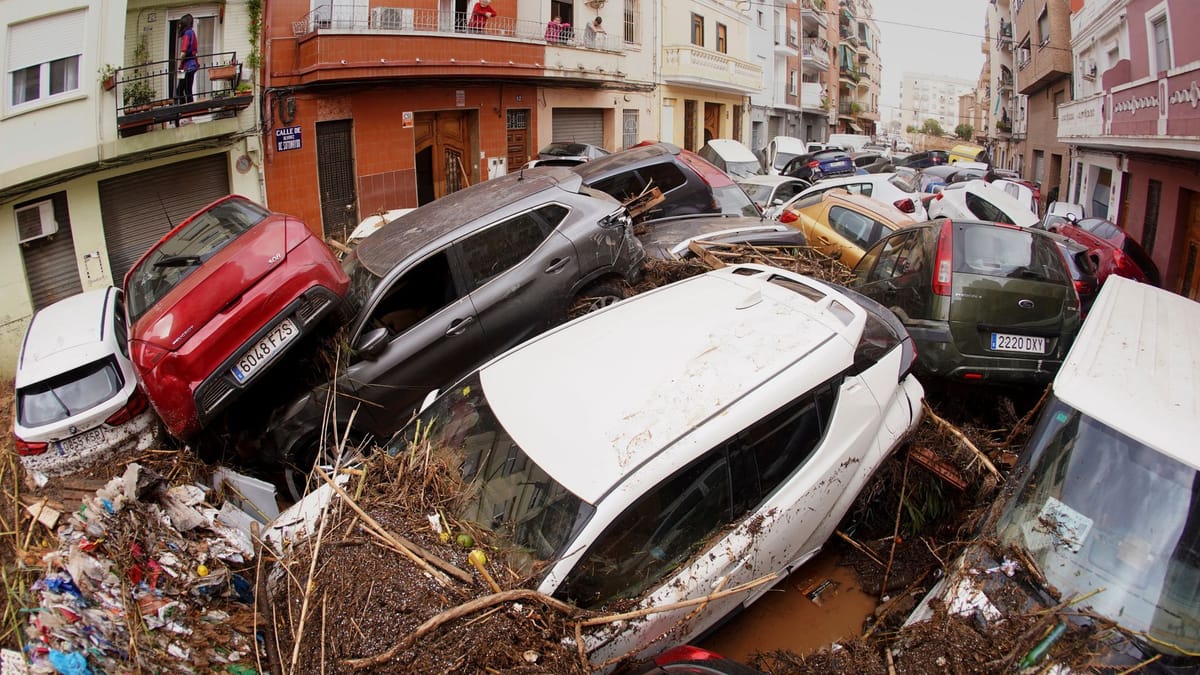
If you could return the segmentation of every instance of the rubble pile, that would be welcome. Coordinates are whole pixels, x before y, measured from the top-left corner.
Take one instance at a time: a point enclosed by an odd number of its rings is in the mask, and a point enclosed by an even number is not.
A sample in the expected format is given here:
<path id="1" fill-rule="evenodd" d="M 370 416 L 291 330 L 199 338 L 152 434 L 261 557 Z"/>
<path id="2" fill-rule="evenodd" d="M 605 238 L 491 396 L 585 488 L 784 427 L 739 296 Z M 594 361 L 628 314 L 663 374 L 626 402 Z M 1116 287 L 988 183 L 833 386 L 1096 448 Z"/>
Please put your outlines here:
<path id="1" fill-rule="evenodd" d="M 206 503 L 206 489 L 192 484 L 169 486 L 161 476 L 132 462 L 122 476 L 111 479 L 58 527 L 58 546 L 42 556 L 44 571 L 31 588 L 36 605 L 27 622 L 25 650 L 34 672 L 105 673 L 144 671 L 258 673 L 255 632 L 254 550 L 246 514 L 227 502 L 219 510 Z"/>

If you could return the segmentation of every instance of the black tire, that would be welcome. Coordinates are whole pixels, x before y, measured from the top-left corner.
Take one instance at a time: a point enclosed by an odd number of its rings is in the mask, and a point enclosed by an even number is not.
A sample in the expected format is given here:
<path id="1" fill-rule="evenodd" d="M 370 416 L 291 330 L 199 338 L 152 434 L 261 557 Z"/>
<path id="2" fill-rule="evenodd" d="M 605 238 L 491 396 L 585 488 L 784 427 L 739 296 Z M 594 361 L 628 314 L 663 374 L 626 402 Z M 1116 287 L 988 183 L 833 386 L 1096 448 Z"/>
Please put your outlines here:
<path id="1" fill-rule="evenodd" d="M 568 314 L 569 320 L 614 304 L 631 296 L 633 291 L 626 282 L 608 279 L 597 282 L 583 289 L 572 301 Z"/>
<path id="2" fill-rule="evenodd" d="M 320 443 L 320 433 L 313 432 L 294 445 L 289 456 L 283 463 L 281 486 L 292 501 L 297 502 L 309 491 L 323 484 L 322 479 L 313 473 L 312 469 L 319 464 L 326 473 L 330 474 L 335 461 L 337 445 L 335 441 Z M 365 453 L 363 440 L 352 433 L 345 446 L 345 453 L 357 453 L 361 447 Z M 343 466 L 353 463 L 353 459 L 349 460 L 343 458 Z"/>

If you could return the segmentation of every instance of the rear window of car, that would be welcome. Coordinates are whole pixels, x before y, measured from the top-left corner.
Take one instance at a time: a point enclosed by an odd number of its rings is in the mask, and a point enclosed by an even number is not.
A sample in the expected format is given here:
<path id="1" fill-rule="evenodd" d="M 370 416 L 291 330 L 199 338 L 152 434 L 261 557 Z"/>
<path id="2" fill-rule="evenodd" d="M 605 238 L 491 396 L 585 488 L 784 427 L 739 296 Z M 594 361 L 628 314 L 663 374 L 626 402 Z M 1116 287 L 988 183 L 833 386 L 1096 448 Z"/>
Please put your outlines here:
<path id="1" fill-rule="evenodd" d="M 85 412 L 116 396 L 124 386 L 124 380 L 114 358 L 111 356 L 41 382 L 21 388 L 16 392 L 18 417 L 23 427 L 34 428 L 54 423 Z"/>
<path id="2" fill-rule="evenodd" d="M 954 235 L 954 272 L 1006 278 L 1019 278 L 1057 283 L 1067 283 L 1069 279 L 1063 259 L 1053 241 L 1047 237 L 1017 228 L 982 225 L 972 226 L 968 225 Z"/>
<path id="3" fill-rule="evenodd" d="M 713 187 L 712 191 L 714 200 L 719 208 L 719 213 L 733 214 L 752 217 L 757 217 L 761 215 L 758 208 L 738 185 L 734 184 L 721 187 Z"/>
<path id="4" fill-rule="evenodd" d="M 908 172 L 903 173 L 899 173 L 888 179 L 888 182 L 895 187 L 906 193 L 914 193 L 919 191 L 919 182 L 916 174 Z"/>
<path id="5" fill-rule="evenodd" d="M 988 221 L 1009 224 L 1014 224 L 1010 218 L 1001 210 L 990 202 L 972 192 L 967 192 L 965 196 L 965 200 L 967 208 L 977 219 Z"/>
<path id="6" fill-rule="evenodd" d="M 765 203 L 771 198 L 773 190 L 773 186 L 757 184 L 744 183 L 740 184 L 743 189 L 751 199 L 757 202 Z"/>
<path id="7" fill-rule="evenodd" d="M 638 196 L 649 186 L 655 187 L 665 193 L 685 184 L 687 179 L 681 170 L 672 163 L 668 161 L 620 173 L 595 182 L 592 186 L 622 201 Z"/>
<path id="8" fill-rule="evenodd" d="M 189 223 L 154 249 L 132 270 L 127 287 L 127 302 L 130 322 L 134 322 L 208 259 L 238 237 L 269 216 L 269 211 L 245 199 L 232 199 L 220 203 L 206 211 L 195 215 Z"/>
<path id="9" fill-rule="evenodd" d="M 679 159 L 698 174 L 704 182 L 714 187 L 732 185 L 734 181 L 722 170 L 698 155 L 682 149 L 679 154 Z"/>
<path id="10" fill-rule="evenodd" d="M 1121 234 L 1120 228 L 1116 225 L 1103 219 L 1085 219 L 1078 222 L 1078 226 L 1100 238 L 1106 239 L 1111 239 Z"/>

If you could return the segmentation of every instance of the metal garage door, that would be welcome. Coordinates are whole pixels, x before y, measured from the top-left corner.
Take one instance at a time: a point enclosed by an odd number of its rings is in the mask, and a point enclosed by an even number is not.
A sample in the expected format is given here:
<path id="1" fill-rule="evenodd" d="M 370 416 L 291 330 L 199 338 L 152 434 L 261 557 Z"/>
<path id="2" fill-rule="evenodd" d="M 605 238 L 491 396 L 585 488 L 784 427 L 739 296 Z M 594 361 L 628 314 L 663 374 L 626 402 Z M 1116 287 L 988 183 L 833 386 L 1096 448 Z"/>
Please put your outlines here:
<path id="1" fill-rule="evenodd" d="M 125 175 L 99 182 L 101 209 L 109 262 L 114 284 L 121 287 L 126 271 L 169 230 L 215 199 L 230 194 L 227 155 L 222 152 L 200 158 Z"/>
<path id="2" fill-rule="evenodd" d="M 49 197 L 57 230 L 54 234 L 30 239 L 20 246 L 34 309 L 38 310 L 72 295 L 79 294 L 82 290 L 71 230 L 66 192 L 59 192 Z M 16 210 L 36 204 L 17 204 Z M 32 233 L 21 231 L 21 238 L 25 239 Z M 42 199 L 37 202 L 44 202 L 48 199 Z"/>
<path id="3" fill-rule="evenodd" d="M 587 143 L 600 147 L 604 147 L 603 121 L 603 110 L 597 109 L 573 108 L 554 108 L 552 114 L 552 142 L 566 142 Z"/>

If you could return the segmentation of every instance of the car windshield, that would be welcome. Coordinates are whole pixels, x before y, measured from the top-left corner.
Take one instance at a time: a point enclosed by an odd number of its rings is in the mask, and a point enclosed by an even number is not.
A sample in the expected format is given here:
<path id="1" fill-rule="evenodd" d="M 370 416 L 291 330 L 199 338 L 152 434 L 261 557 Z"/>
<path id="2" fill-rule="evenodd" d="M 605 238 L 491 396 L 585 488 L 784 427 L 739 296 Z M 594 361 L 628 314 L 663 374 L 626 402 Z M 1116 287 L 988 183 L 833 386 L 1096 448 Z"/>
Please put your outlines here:
<path id="1" fill-rule="evenodd" d="M 719 208 L 720 213 L 757 217 L 761 215 L 756 205 L 737 184 L 712 188 L 714 202 Z"/>
<path id="2" fill-rule="evenodd" d="M 342 262 L 343 269 L 351 281 L 345 298 L 346 306 L 352 311 L 357 312 L 364 308 L 371 296 L 382 280 L 380 276 L 373 273 L 364 265 L 360 262 L 356 251 L 352 251 Z"/>
<path id="3" fill-rule="evenodd" d="M 126 299 L 131 323 L 138 319 L 210 257 L 268 216 L 270 212 L 255 204 L 243 199 L 228 199 L 217 204 L 208 210 L 195 215 L 178 231 L 157 246 L 130 271 L 126 291 Z"/>
<path id="4" fill-rule="evenodd" d="M 725 169 L 728 174 L 736 178 L 740 178 L 760 174 L 761 165 L 756 161 L 727 161 L 725 164 Z"/>
<path id="5" fill-rule="evenodd" d="M 581 156 L 587 154 L 588 148 L 587 144 L 573 143 L 553 143 L 543 148 L 539 151 L 539 155 L 551 157 Z"/>
<path id="6" fill-rule="evenodd" d="M 457 516 L 494 533 L 492 545 L 511 553 L 508 562 L 517 567 L 522 575 L 535 574 L 562 555 L 568 543 L 596 510 L 557 482 L 529 457 L 493 414 L 477 372 L 467 377 L 441 396 L 401 433 L 390 449 L 392 453 L 407 451 L 413 441 L 428 441 L 433 449 L 450 453 L 450 462 L 457 467 L 464 482 L 463 501 L 456 509 Z"/>
<path id="7" fill-rule="evenodd" d="M 741 183 L 740 185 L 752 201 L 766 205 L 773 192 L 774 186 L 749 183 Z"/>
<path id="8" fill-rule="evenodd" d="M 113 356 L 75 369 L 50 379 L 21 388 L 16 392 L 18 417 L 23 427 L 33 428 L 60 421 L 87 411 L 117 395 L 124 386 L 124 381 Z"/>
<path id="9" fill-rule="evenodd" d="M 1078 597 L 1103 588 L 1086 600 L 1094 612 L 1148 636 L 1162 651 L 1200 651 L 1200 475 L 1193 469 L 1052 398 L 1025 454 L 1016 493 L 997 524 L 1000 542 L 1022 547 L 1063 597 Z"/>

